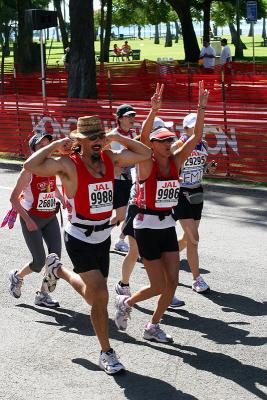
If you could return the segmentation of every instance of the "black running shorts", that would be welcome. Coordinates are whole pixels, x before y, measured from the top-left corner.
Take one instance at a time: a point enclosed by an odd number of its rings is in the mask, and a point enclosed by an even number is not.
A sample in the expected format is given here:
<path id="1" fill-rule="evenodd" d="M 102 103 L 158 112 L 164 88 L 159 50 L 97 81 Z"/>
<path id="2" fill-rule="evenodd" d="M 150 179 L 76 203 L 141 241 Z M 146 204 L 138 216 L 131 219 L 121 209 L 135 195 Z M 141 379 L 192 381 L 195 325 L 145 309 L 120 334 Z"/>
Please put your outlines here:
<path id="1" fill-rule="evenodd" d="M 109 267 L 110 257 L 109 252 L 111 243 L 111 239 L 110 237 L 103 242 L 96 244 L 91 244 L 77 239 L 65 232 L 64 235 L 65 246 L 68 254 L 73 264 L 74 268 L 74 272 L 78 273 L 82 273 L 97 269 L 101 271 L 102 275 L 106 278 L 109 272 Z"/>
<path id="2" fill-rule="evenodd" d="M 114 189 L 113 208 L 117 209 L 121 207 L 127 206 L 129 201 L 131 188 L 133 183 L 129 180 L 123 180 L 115 179 L 114 182 Z"/>
<path id="3" fill-rule="evenodd" d="M 186 196 L 187 191 L 190 194 L 196 193 L 203 192 L 203 187 L 199 187 L 194 189 L 189 189 L 181 188 L 179 194 L 178 205 L 174 207 L 173 212 L 175 220 L 185 219 L 189 219 L 200 220 L 202 215 L 203 203 L 202 201 L 200 204 L 190 204 Z"/>
<path id="4" fill-rule="evenodd" d="M 137 242 L 140 257 L 142 257 L 148 260 L 155 260 L 161 258 L 162 253 L 167 252 L 178 252 L 179 248 L 175 226 L 170 228 L 160 229 L 135 229 L 135 238 Z"/>

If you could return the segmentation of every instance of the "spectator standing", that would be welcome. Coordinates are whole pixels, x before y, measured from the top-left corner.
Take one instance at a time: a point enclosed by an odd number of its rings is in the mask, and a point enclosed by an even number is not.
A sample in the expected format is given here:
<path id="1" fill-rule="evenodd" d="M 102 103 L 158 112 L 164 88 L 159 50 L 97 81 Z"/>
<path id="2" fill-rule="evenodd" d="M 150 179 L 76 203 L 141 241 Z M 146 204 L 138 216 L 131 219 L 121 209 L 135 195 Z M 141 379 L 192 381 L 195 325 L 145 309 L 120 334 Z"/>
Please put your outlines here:
<path id="1" fill-rule="evenodd" d="M 200 53 L 200 59 L 203 60 L 203 66 L 206 70 L 207 71 L 213 71 L 215 64 L 215 60 L 216 52 L 214 48 L 210 45 L 209 41 L 204 41 L 203 46 Z"/>
<path id="2" fill-rule="evenodd" d="M 221 52 L 220 60 L 220 64 L 223 66 L 224 65 L 228 62 L 231 62 L 232 60 L 231 52 L 230 48 L 227 43 L 227 39 L 223 38 L 221 41 L 221 45 L 223 48 Z"/>

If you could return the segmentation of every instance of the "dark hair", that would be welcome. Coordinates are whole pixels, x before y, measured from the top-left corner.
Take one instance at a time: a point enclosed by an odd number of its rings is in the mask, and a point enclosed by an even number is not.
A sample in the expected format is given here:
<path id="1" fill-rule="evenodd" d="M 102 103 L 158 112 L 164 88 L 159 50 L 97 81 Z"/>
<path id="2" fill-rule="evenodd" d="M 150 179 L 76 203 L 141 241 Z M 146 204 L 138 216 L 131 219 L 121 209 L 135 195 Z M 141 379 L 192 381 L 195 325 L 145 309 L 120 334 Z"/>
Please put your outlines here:
<path id="1" fill-rule="evenodd" d="M 228 39 L 224 38 L 222 40 L 221 38 L 221 43 L 223 43 L 227 44 L 227 40 Z"/>

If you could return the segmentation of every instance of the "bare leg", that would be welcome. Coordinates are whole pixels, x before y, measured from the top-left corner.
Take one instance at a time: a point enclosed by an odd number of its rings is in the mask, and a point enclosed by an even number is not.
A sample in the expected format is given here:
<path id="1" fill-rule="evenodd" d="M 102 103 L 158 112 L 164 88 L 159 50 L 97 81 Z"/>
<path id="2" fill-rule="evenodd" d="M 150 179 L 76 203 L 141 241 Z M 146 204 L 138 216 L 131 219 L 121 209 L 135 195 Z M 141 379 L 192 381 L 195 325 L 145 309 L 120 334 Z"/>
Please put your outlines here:
<path id="1" fill-rule="evenodd" d="M 176 288 L 178 285 L 179 263 L 179 253 L 175 252 L 167 252 L 162 254 L 161 261 L 162 259 L 163 270 L 165 278 L 165 290 L 159 297 L 157 306 L 152 317 L 151 323 L 154 324 L 159 323 L 162 316 L 170 304 L 175 292 Z"/>
<path id="2" fill-rule="evenodd" d="M 186 240 L 187 244 L 187 260 L 190 268 L 193 275 L 193 279 L 196 279 L 199 275 L 199 265 L 198 248 L 199 238 L 198 229 L 200 221 L 196 221 L 192 219 L 183 219 L 179 221 L 185 233 Z"/>
<path id="3" fill-rule="evenodd" d="M 28 264 L 24 266 L 17 272 L 16 276 L 21 279 L 22 279 L 26 276 L 34 272 L 32 270 L 29 265 L 30 264 Z"/>
<path id="4" fill-rule="evenodd" d="M 134 268 L 139 253 L 136 241 L 133 237 L 129 236 L 128 235 L 129 247 L 129 251 L 124 259 L 122 266 L 122 277 L 121 282 L 124 284 L 128 284 L 129 282 L 130 277 Z"/>
<path id="5" fill-rule="evenodd" d="M 110 344 L 108 336 L 108 314 L 107 310 L 108 298 L 108 293 L 106 280 L 99 270 L 92 270 L 84 273 L 78 274 L 72 272 L 61 266 L 57 271 L 57 276 L 67 281 L 85 300 L 91 307 L 91 321 L 96 335 L 99 341 L 102 351 L 107 352 L 110 348 Z"/>
<path id="6" fill-rule="evenodd" d="M 161 259 L 151 261 L 144 259 L 144 263 L 148 277 L 150 282 L 149 286 L 142 288 L 127 300 L 127 305 L 132 306 L 138 302 L 146 300 L 152 297 L 160 295 L 160 297 L 155 311 L 152 317 L 152 324 L 158 323 L 160 319 L 170 303 L 178 284 L 178 276 L 179 256 L 178 252 L 169 252 L 163 254 Z"/>

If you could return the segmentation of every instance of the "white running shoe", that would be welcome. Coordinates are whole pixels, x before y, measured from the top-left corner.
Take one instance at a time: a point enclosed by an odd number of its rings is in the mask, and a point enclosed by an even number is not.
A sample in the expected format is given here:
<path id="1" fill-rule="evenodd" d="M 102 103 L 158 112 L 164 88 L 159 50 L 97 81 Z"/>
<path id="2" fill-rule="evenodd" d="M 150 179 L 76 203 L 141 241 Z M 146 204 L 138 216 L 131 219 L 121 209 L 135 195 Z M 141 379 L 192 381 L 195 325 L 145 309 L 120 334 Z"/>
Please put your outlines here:
<path id="1" fill-rule="evenodd" d="M 143 337 L 144 339 L 158 342 L 163 343 L 173 343 L 173 338 L 169 335 L 164 332 L 160 327 L 159 324 L 146 324 L 145 327 L 143 334 Z"/>
<path id="2" fill-rule="evenodd" d="M 101 352 L 99 360 L 99 364 L 100 368 L 104 370 L 108 375 L 112 375 L 120 372 L 125 371 L 125 369 L 124 365 L 120 362 L 119 361 L 117 356 L 114 350 L 112 348 L 110 351 L 106 352 Z"/>
<path id="3" fill-rule="evenodd" d="M 127 243 L 122 239 L 118 241 L 114 246 L 115 250 L 127 253 L 129 251 L 129 247 Z"/>
<path id="4" fill-rule="evenodd" d="M 59 302 L 51 297 L 47 292 L 36 292 L 36 294 L 34 302 L 35 305 L 42 306 L 50 308 L 54 308 L 59 307 Z"/>
<path id="5" fill-rule="evenodd" d="M 195 279 L 197 280 L 194 280 L 192 285 L 192 289 L 198 293 L 202 293 L 210 291 L 210 287 L 209 287 L 201 276 L 200 276 Z"/>
<path id="6" fill-rule="evenodd" d="M 21 288 L 23 283 L 23 279 L 17 277 L 18 270 L 12 270 L 14 271 L 10 271 L 9 276 L 10 284 L 9 291 L 12 296 L 16 298 L 20 298 L 21 296 Z"/>
<path id="7" fill-rule="evenodd" d="M 175 296 L 174 296 L 168 308 L 176 309 L 177 308 L 181 307 L 185 305 L 185 302 L 179 299 Z"/>
<path id="8" fill-rule="evenodd" d="M 47 284 L 47 287 L 49 292 L 53 292 L 55 290 L 58 278 L 56 275 L 56 272 L 59 267 L 63 265 L 62 264 L 59 258 L 56 253 L 52 253 L 47 256 L 45 266 L 45 273 L 44 277 L 43 282 Z"/>
<path id="9" fill-rule="evenodd" d="M 115 286 L 115 290 L 117 294 L 122 295 L 123 295 L 130 297 L 131 295 L 130 288 L 129 284 L 128 286 L 121 286 L 120 283 L 117 283 Z"/>
<path id="10" fill-rule="evenodd" d="M 132 308 L 126 304 L 125 305 L 125 300 L 129 298 L 129 296 L 121 295 L 116 296 L 115 305 L 116 310 L 115 317 L 115 323 L 118 329 L 124 331 L 126 330 L 127 326 L 127 320 L 130 319 L 130 314 L 132 310 Z"/>

